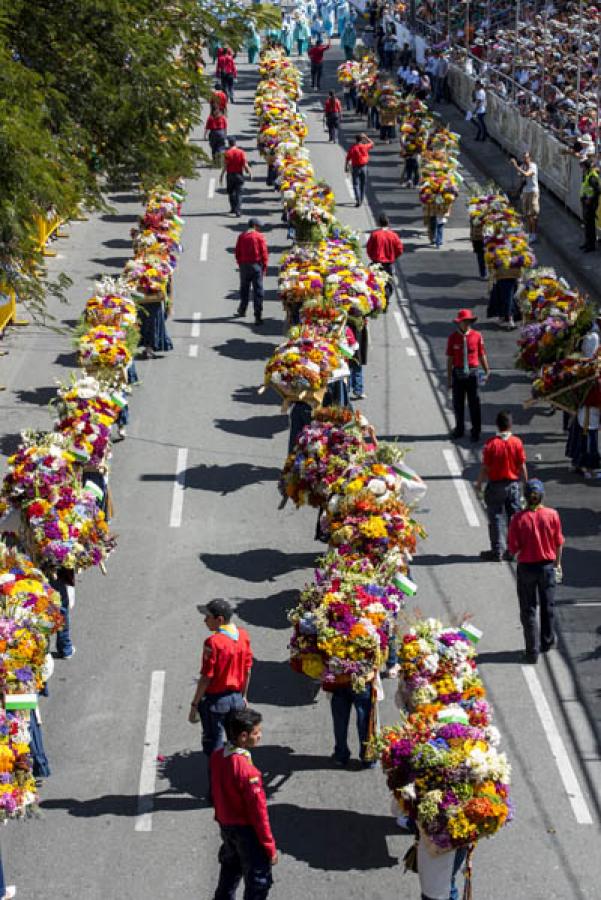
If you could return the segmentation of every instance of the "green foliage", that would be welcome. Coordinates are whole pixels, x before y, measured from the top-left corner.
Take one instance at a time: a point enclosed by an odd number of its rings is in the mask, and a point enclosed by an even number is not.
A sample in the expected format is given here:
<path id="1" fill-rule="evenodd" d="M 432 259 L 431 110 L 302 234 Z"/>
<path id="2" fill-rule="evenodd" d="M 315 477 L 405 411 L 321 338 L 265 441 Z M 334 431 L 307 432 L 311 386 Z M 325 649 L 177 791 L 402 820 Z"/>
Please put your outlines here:
<path id="1" fill-rule="evenodd" d="M 190 131 L 200 120 L 202 101 L 210 95 L 212 78 L 202 70 L 203 49 L 209 39 L 238 48 L 243 44 L 249 20 L 262 29 L 277 19 L 279 12 L 271 6 L 240 7 L 222 0 L 210 5 L 193 0 L 0 0 L 0 267 L 23 299 L 29 300 L 37 317 L 44 315 L 44 291 L 62 295 L 68 282 L 62 277 L 52 284 L 44 282 L 34 223 L 36 217 L 52 210 L 67 219 L 82 201 L 89 209 L 103 206 L 102 187 L 108 181 L 138 183 L 144 188 L 192 175 L 202 152 L 187 139 Z"/>

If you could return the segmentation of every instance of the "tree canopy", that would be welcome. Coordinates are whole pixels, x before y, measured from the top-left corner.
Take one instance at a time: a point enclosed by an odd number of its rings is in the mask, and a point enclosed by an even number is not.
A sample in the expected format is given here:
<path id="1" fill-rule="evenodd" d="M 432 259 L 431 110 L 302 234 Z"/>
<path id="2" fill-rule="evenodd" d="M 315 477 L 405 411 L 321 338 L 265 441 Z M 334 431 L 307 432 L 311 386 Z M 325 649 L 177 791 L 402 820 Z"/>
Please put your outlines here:
<path id="1" fill-rule="evenodd" d="M 239 48 L 251 20 L 261 29 L 277 19 L 278 11 L 268 6 L 239 7 L 229 0 L 216 0 L 210 4 L 185 0 L 0 0 L 0 263 L 5 279 L 16 283 L 21 297 L 33 301 L 38 311 L 43 309 L 43 291 L 48 288 L 32 263 L 40 260 L 33 220 L 53 209 L 63 218 L 74 212 L 81 201 L 94 208 L 103 204 L 103 187 L 112 181 L 125 178 L 144 187 L 192 174 L 201 151 L 187 139 L 190 129 L 200 121 L 202 102 L 210 94 L 212 78 L 204 72 L 201 63 L 208 38 Z"/>

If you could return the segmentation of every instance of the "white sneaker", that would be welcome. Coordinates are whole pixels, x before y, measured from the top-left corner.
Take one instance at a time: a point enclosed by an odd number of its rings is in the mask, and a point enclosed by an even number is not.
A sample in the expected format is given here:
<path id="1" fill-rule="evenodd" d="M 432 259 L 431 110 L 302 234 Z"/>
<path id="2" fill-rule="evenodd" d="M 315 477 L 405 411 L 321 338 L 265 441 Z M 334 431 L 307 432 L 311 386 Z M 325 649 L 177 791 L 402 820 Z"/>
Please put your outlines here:
<path id="1" fill-rule="evenodd" d="M 10 900 L 16 896 L 16 889 L 17 891 L 15 884 L 7 886 L 4 894 L 2 900 Z"/>

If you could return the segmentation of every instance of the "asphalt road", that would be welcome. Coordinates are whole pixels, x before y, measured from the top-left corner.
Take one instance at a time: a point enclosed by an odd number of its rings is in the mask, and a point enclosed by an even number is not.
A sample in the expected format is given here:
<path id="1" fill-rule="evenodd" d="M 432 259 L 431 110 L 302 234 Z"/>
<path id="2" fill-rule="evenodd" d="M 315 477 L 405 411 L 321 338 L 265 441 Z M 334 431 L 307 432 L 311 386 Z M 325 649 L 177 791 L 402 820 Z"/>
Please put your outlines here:
<path id="1" fill-rule="evenodd" d="M 218 595 L 233 599 L 257 655 L 249 697 L 265 716 L 264 745 L 254 754 L 268 785 L 271 818 L 282 858 L 275 872 L 274 898 L 418 898 L 417 878 L 403 874 L 400 861 L 410 839 L 396 828 L 381 772 L 331 769 L 332 736 L 327 699 L 287 666 L 288 610 L 322 546 L 313 542 L 314 512 L 278 508 L 276 481 L 286 452 L 287 422 L 273 393 L 257 394 L 265 361 L 284 329 L 275 289 L 278 261 L 287 244 L 277 194 L 264 187 L 264 167 L 255 153 L 252 102 L 256 74 L 242 65 L 238 103 L 232 108 L 231 125 L 255 162 L 256 178 L 245 190 L 243 213 L 263 217 L 271 253 L 264 327 L 233 320 L 238 284 L 231 250 L 244 221 L 226 217 L 227 199 L 210 184 L 216 173 L 203 169 L 190 185 L 185 207 L 184 252 L 175 278 L 175 307 L 170 329 L 176 349 L 162 359 L 139 364 L 143 384 L 134 393 L 129 439 L 115 447 L 112 478 L 119 545 L 106 578 L 94 572 L 81 580 L 73 626 L 77 657 L 58 664 L 44 708 L 45 738 L 53 774 L 43 788 L 43 819 L 9 826 L 1 837 L 5 868 L 23 898 L 106 900 L 210 900 L 216 878 L 217 828 L 203 799 L 205 784 L 199 730 L 185 722 L 205 630 L 196 605 Z M 522 644 L 511 566 L 480 564 L 477 554 L 488 543 L 484 518 L 471 493 L 466 512 L 452 474 L 471 461 L 466 447 L 459 457 L 448 439 L 448 416 L 438 391 L 442 348 L 455 307 L 476 302 L 481 291 L 466 235 L 466 217 L 458 204 L 446 248 L 437 253 L 426 246 L 414 193 L 400 190 L 393 147 L 377 147 L 370 170 L 370 205 L 376 212 L 383 203 L 407 242 L 398 308 L 374 323 L 364 410 L 380 435 L 393 436 L 412 450 L 410 460 L 430 485 L 420 516 L 430 533 L 415 567 L 420 610 L 450 620 L 469 610 L 484 633 L 480 662 L 513 770 L 514 823 L 475 853 L 475 896 L 484 900 L 593 900 L 599 892 L 599 753 L 590 724 L 575 694 L 584 665 L 570 667 L 568 613 L 581 631 L 580 607 L 562 610 L 562 650 L 551 653 L 530 683 L 518 660 Z M 68 338 L 32 328 L 9 335 L 10 357 L 0 360 L 3 453 L 10 452 L 21 427 L 47 427 L 51 387 L 74 363 Z M 74 279 L 70 308 L 56 310 L 63 321 L 78 318 L 95 272 L 118 272 L 129 253 L 128 231 L 140 207 L 135 195 L 116 195 L 115 213 L 73 226 L 52 268 L 64 267 Z M 302 103 L 310 118 L 310 148 L 316 171 L 331 183 L 340 202 L 340 218 L 363 232 L 373 226 L 369 208 L 354 209 L 343 173 L 343 150 L 327 143 L 314 95 Z M 486 398 L 485 419 L 489 425 L 500 405 L 518 403 L 525 388 L 511 367 L 510 337 L 485 329 L 496 374 Z M 587 599 L 587 536 L 569 531 L 566 578 L 574 597 Z M 531 414 L 519 424 L 530 452 L 557 448 L 557 426 Z M 146 741 L 146 757 L 159 756 L 150 817 L 139 822 L 139 783 Z M 156 687 L 153 722 L 161 722 L 157 754 L 147 724 L 151 684 Z M 387 684 L 381 720 L 394 721 L 393 684 Z M 549 744 L 547 710 L 561 745 Z M 593 622 L 579 639 L 597 645 Z M 186 490 L 173 489 L 179 460 Z M 336 59 L 326 63 L 331 78 Z"/>

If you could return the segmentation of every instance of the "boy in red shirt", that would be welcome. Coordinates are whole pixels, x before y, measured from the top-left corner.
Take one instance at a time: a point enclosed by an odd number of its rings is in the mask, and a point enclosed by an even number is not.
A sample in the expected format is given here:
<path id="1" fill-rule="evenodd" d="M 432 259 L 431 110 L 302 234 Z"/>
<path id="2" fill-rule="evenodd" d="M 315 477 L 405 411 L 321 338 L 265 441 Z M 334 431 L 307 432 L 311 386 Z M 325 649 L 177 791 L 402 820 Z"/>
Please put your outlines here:
<path id="1" fill-rule="evenodd" d="M 223 722 L 229 710 L 239 710 L 245 707 L 248 686 L 253 658 L 248 634 L 243 628 L 239 628 L 231 621 L 233 609 L 225 599 L 214 599 L 206 605 L 205 622 L 211 634 L 204 642 L 200 676 L 190 709 L 189 722 L 196 723 L 200 717 L 202 725 L 202 743 L 203 751 L 207 757 L 224 744 Z"/>
<path id="2" fill-rule="evenodd" d="M 482 463 L 478 477 L 474 485 L 477 491 L 481 491 L 483 482 L 488 482 L 484 494 L 489 525 L 489 533 L 491 549 L 480 553 L 481 558 L 488 561 L 500 561 L 504 558 L 511 560 L 513 556 L 503 546 L 503 520 L 506 516 L 508 524 L 521 507 L 520 480 L 527 481 L 528 477 L 525 451 L 522 441 L 511 432 L 512 418 L 508 411 L 500 411 L 496 419 L 498 434 L 488 440 L 483 448 Z"/>
<path id="3" fill-rule="evenodd" d="M 220 826 L 222 845 L 219 852 L 220 874 L 214 900 L 232 900 L 242 879 L 245 886 L 244 897 L 248 900 L 265 900 L 273 883 L 272 868 L 279 860 L 270 825 L 261 774 L 253 765 L 250 750 L 257 746 L 261 738 L 261 714 L 249 708 L 236 712 L 230 712 L 225 721 L 228 744 L 214 753 L 211 769 L 211 783 L 216 819 Z"/>
<path id="4" fill-rule="evenodd" d="M 367 165 L 369 161 L 369 152 L 373 148 L 373 144 L 365 133 L 355 135 L 355 143 L 351 147 L 347 153 L 345 165 L 345 172 L 351 171 L 353 190 L 355 195 L 356 207 L 360 207 L 364 199 L 367 171 Z"/>

